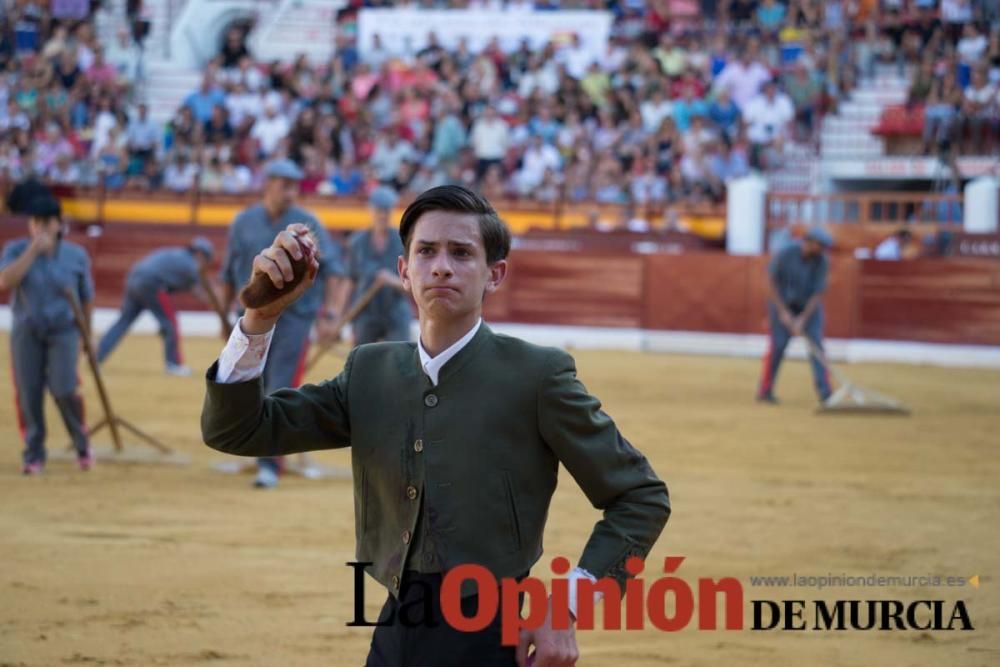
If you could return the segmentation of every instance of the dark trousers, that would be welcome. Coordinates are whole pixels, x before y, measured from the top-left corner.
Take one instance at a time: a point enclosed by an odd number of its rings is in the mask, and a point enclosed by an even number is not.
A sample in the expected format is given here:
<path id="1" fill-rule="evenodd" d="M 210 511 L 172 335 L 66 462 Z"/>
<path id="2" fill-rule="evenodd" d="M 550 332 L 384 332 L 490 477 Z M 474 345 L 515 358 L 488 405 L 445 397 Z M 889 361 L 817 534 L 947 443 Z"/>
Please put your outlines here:
<path id="1" fill-rule="evenodd" d="M 379 615 L 379 623 L 391 620 L 391 624 L 375 628 L 366 667 L 515 667 L 515 647 L 501 647 L 501 633 L 499 608 L 492 623 L 481 631 L 466 633 L 453 628 L 443 618 L 440 606 L 441 575 L 412 573 L 408 571 L 404 577 L 399 601 L 390 594 Z M 472 595 L 461 600 L 463 615 L 469 618 L 475 615 L 478 605 L 478 596 Z"/>

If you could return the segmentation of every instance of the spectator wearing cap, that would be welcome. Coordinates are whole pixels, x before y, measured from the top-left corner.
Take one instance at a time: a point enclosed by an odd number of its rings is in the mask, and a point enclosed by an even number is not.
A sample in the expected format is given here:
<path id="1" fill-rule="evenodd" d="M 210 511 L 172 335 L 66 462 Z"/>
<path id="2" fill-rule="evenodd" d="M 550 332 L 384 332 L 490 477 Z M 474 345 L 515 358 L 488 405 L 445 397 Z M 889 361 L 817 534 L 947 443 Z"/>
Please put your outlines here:
<path id="1" fill-rule="evenodd" d="M 412 311 L 397 270 L 398 258 L 404 254 L 402 243 L 392 224 L 391 217 L 398 198 L 394 190 L 383 185 L 373 190 L 369 199 L 372 216 L 372 226 L 356 233 L 350 239 L 348 267 L 352 303 L 357 302 L 373 285 L 377 290 L 370 302 L 353 321 L 354 344 L 359 345 L 381 341 L 410 341 L 410 326 L 412 318 Z"/>
<path id="2" fill-rule="evenodd" d="M 812 227 L 801 242 L 790 244 L 773 256 L 769 264 L 769 292 L 768 313 L 770 328 L 769 347 L 763 361 L 762 377 L 757 394 L 757 401 L 776 404 L 773 388 L 780 365 L 787 346 L 793 336 L 803 335 L 821 352 L 823 348 L 823 336 L 824 313 L 822 301 L 826 289 L 829 262 L 826 253 L 834 244 L 831 235 L 821 227 Z M 821 360 L 810 354 L 815 390 L 821 403 L 832 393 L 827 372 Z"/>
<path id="3" fill-rule="evenodd" d="M 93 464 L 84 418 L 83 400 L 79 394 L 77 366 L 81 335 L 70 300 L 80 303 L 89 332 L 94 292 L 89 257 L 81 246 L 63 239 L 64 232 L 59 201 L 50 195 L 42 194 L 33 198 L 24 210 L 29 216 L 29 236 L 7 242 L 0 256 L 0 289 L 12 291 L 11 353 L 19 422 L 25 443 L 22 459 L 22 472 L 26 475 L 40 475 L 46 463 L 44 397 L 46 386 L 53 398 L 70 435 L 81 469 L 88 470 Z"/>
<path id="4" fill-rule="evenodd" d="M 127 274 L 123 301 L 119 317 L 101 339 L 97 351 L 98 362 L 103 364 L 142 312 L 148 310 L 156 318 L 164 345 L 165 371 L 169 375 L 187 376 L 192 372 L 183 362 L 176 312 L 170 296 L 176 293 L 190 291 L 203 300 L 210 303 L 202 285 L 208 285 L 202 278 L 206 273 L 215 254 L 213 243 L 204 236 L 197 236 L 185 247 L 167 247 L 156 250 L 136 262 Z"/>
<path id="5" fill-rule="evenodd" d="M 341 250 L 315 216 L 295 203 L 304 174 L 293 161 L 282 159 L 268 163 L 264 171 L 266 177 L 262 201 L 239 212 L 230 227 L 221 273 L 224 292 L 222 302 L 226 309 L 234 305 L 242 312 L 242 306 L 234 303 L 237 292 L 249 282 L 255 260 L 271 261 L 258 254 L 270 246 L 276 235 L 292 224 L 306 224 L 314 238 L 319 252 L 320 265 L 315 284 L 282 314 L 271 334 L 272 338 L 263 376 L 264 388 L 267 393 L 298 386 L 302 379 L 310 332 L 315 323 L 319 341 L 330 341 L 337 333 L 335 322 L 342 309 L 343 290 L 340 282 L 346 273 Z M 273 458 L 260 458 L 254 485 L 258 488 L 272 488 L 278 484 L 280 461 Z M 249 341 L 238 323 L 231 334 L 243 345 L 248 345 Z"/>

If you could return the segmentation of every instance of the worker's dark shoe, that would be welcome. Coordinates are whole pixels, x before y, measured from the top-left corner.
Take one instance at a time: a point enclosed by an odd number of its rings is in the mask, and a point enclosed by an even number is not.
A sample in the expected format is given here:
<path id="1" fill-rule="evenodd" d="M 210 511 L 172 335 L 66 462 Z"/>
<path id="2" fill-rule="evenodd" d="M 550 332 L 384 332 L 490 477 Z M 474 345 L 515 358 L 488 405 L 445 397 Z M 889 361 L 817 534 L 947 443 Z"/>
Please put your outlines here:
<path id="1" fill-rule="evenodd" d="M 756 396 L 756 401 L 759 403 L 766 403 L 774 405 L 780 404 L 778 400 L 770 391 L 765 393 L 758 393 Z"/>

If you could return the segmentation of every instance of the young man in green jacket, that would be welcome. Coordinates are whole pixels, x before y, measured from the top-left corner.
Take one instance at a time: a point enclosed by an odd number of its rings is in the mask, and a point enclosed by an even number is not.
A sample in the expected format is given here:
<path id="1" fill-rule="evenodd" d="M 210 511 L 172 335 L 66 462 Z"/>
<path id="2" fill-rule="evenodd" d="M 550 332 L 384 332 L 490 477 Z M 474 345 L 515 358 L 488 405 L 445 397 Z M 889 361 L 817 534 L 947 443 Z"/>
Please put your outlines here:
<path id="1" fill-rule="evenodd" d="M 576 377 L 575 363 L 568 353 L 493 333 L 482 321 L 483 299 L 499 288 L 506 274 L 511 234 L 487 200 L 462 186 L 444 186 L 423 192 L 405 211 L 399 228 L 405 254 L 397 261 L 400 278 L 419 308 L 420 341 L 362 345 L 351 352 L 340 375 L 330 381 L 264 395 L 259 377 L 271 333 L 283 310 L 308 288 L 309 278 L 264 308 L 247 310 L 219 360 L 208 371 L 202 427 L 204 442 L 221 452 L 249 456 L 271 456 L 350 446 L 354 479 L 357 558 L 390 592 L 379 621 L 391 621 L 422 592 L 438 596 L 443 575 L 462 563 L 484 566 L 495 578 L 525 576 L 541 555 L 543 529 L 561 462 L 604 516 L 594 527 L 576 569 L 570 575 L 570 609 L 575 614 L 575 582 L 582 578 L 611 578 L 623 584 L 627 557 L 646 557 L 671 513 L 667 490 L 641 453 L 629 444 Z M 481 632 L 462 633 L 443 622 L 436 599 L 430 617 L 414 628 L 395 622 L 375 629 L 367 666 L 526 665 L 529 647 L 534 645 L 534 667 L 574 665 L 578 652 L 573 626 L 557 630 L 549 617 L 541 627 L 522 631 L 518 647 L 501 646 L 499 616 Z M 294 224 L 254 259 L 254 276 L 267 275 L 277 288 L 293 277 L 290 258 L 301 259 L 303 252 Z M 476 611 L 476 588 L 463 586 L 461 605 L 467 617 Z"/>

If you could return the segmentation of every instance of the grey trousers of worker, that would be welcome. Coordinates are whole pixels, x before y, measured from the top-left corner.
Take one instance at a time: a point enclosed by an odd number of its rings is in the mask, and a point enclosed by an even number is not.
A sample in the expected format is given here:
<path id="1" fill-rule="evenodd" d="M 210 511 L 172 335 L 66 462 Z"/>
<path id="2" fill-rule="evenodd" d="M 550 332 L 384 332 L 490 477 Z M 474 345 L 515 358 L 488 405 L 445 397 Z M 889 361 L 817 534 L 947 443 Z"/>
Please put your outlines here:
<path id="1" fill-rule="evenodd" d="M 301 384 L 306 357 L 309 346 L 309 335 L 314 319 L 286 312 L 281 316 L 276 324 L 262 378 L 265 394 L 284 388 L 294 388 Z M 278 458 L 258 458 L 258 467 L 269 467 L 277 471 Z"/>
<path id="2" fill-rule="evenodd" d="M 40 334 L 27 326 L 15 326 L 12 331 L 11 342 L 18 415 L 25 443 L 23 464 L 44 463 L 46 459 L 45 438 L 44 393 L 46 386 L 52 394 L 78 455 L 88 452 L 88 440 L 84 422 L 84 409 L 82 397 L 78 393 L 78 380 L 77 365 L 80 341 L 78 332 L 74 329 L 53 333 Z"/>
<path id="3" fill-rule="evenodd" d="M 102 338 L 98 346 L 97 357 L 99 363 L 103 363 L 115 348 L 134 322 L 144 310 L 149 310 L 157 320 L 160 335 L 163 339 L 165 363 L 179 365 L 183 363 L 179 342 L 179 337 L 172 305 L 166 292 L 149 289 L 142 289 L 134 287 L 127 287 L 119 317 Z"/>

